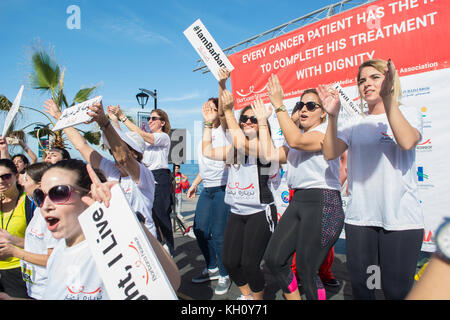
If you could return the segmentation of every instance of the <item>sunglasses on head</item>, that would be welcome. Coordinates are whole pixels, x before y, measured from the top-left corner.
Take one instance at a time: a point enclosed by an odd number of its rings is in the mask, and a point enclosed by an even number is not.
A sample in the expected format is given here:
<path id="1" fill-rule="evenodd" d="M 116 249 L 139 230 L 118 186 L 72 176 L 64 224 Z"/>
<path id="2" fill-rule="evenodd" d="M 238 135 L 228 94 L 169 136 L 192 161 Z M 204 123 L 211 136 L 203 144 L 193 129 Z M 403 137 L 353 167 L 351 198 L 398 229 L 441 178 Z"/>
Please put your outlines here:
<path id="1" fill-rule="evenodd" d="M 6 180 L 10 180 L 12 178 L 12 174 L 11 173 L 7 173 L 7 174 L 0 175 L 1 180 L 6 181 Z"/>
<path id="2" fill-rule="evenodd" d="M 317 108 L 320 108 L 321 106 L 321 105 L 317 103 L 312 101 L 304 103 L 305 102 L 299 101 L 301 102 L 297 102 L 295 106 L 296 110 L 298 111 L 302 110 L 305 105 L 308 111 L 313 111 Z"/>
<path id="3" fill-rule="evenodd" d="M 242 115 L 240 118 L 240 122 L 245 123 L 250 119 L 251 123 L 255 124 L 259 123 L 258 122 L 255 116 L 250 116 L 250 117 L 246 115 Z"/>
<path id="4" fill-rule="evenodd" d="M 51 188 L 48 192 L 48 194 L 44 193 L 41 189 L 36 189 L 33 193 L 33 198 L 35 203 L 38 207 L 42 207 L 43 204 L 47 195 L 51 201 L 55 204 L 65 204 L 71 197 L 72 193 L 75 189 L 79 189 L 87 193 L 89 190 L 82 188 L 76 188 L 72 186 L 68 185 L 58 185 Z"/>
<path id="5" fill-rule="evenodd" d="M 154 121 L 161 120 L 161 117 L 153 116 L 152 115 L 149 119 L 149 120 Z"/>

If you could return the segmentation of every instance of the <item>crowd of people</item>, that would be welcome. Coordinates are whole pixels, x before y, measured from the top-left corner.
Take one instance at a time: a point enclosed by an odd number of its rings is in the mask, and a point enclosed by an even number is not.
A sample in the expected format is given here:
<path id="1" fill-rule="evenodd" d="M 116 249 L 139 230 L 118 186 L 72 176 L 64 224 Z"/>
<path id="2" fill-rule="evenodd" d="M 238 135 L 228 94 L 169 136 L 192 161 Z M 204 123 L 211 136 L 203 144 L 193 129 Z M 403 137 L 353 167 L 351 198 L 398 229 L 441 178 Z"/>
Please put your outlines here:
<path id="1" fill-rule="evenodd" d="M 190 281 L 197 284 L 216 279 L 215 294 L 225 295 L 233 282 L 238 287 L 241 300 L 263 300 L 266 283 L 262 267 L 263 261 L 288 300 L 300 300 L 302 291 L 307 300 L 326 299 L 324 285 L 340 285 L 330 272 L 335 243 L 345 228 L 347 266 L 354 299 L 375 299 L 375 289 L 367 285 L 369 267 L 380 266 L 383 295 L 388 299 L 425 298 L 436 279 L 444 281 L 435 274 L 449 271 L 444 255 L 436 255 L 421 283 L 412 289 L 423 236 L 424 223 L 415 176 L 415 148 L 422 136 L 421 114 L 414 108 L 402 105 L 399 77 L 392 62 L 374 59 L 361 64 L 356 78 L 360 97 L 367 107 L 360 115 L 342 125 L 338 120 L 341 106 L 338 91 L 326 85 L 304 90 L 292 113 L 285 107 L 282 84 L 275 74 L 270 77 L 266 86 L 270 104 L 268 109 L 259 98 L 240 111 L 236 118 L 233 94 L 225 87 L 231 72 L 220 68 L 218 97 L 208 99 L 201 110 L 204 123 L 202 142 L 197 149 L 199 172 L 191 184 L 175 164 L 173 173 L 169 171 L 170 123 L 168 114 L 159 108 L 151 112 L 148 133 L 124 116 L 119 106 L 103 107 L 101 102 L 90 106 L 88 113 L 101 129 L 103 142 L 114 159 L 109 160 L 96 151 L 74 127 L 64 128 L 64 134 L 83 159 L 72 159 L 67 149 L 55 147 L 47 151 L 43 162 L 38 162 L 33 152 L 21 142 L 31 161 L 23 154 L 10 156 L 6 139 L 0 137 L 0 215 L 0 299 L 83 299 L 87 291 L 97 299 L 110 299 L 77 217 L 97 200 L 109 204 L 111 186 L 120 185 L 132 209 L 136 214 L 174 289 L 178 290 L 179 278 L 173 258 L 175 247 L 171 216 L 175 194 L 177 215 L 181 216 L 181 192 L 187 190 L 187 199 L 194 199 L 200 183 L 204 185 L 196 206 L 193 229 L 198 246 L 204 258 L 204 269 Z M 269 179 L 278 174 L 282 165 L 286 166 L 287 184 L 291 192 L 290 204 L 279 219 Z M 286 142 L 277 148 L 272 139 L 269 118 L 274 112 Z M 58 121 L 62 113 L 54 100 L 46 100 L 43 110 Z M 349 200 L 345 215 L 342 207 L 341 190 L 349 194 Z M 378 140 L 383 131 L 394 137 L 387 142 Z M 449 297 L 448 288 L 431 297 Z"/>

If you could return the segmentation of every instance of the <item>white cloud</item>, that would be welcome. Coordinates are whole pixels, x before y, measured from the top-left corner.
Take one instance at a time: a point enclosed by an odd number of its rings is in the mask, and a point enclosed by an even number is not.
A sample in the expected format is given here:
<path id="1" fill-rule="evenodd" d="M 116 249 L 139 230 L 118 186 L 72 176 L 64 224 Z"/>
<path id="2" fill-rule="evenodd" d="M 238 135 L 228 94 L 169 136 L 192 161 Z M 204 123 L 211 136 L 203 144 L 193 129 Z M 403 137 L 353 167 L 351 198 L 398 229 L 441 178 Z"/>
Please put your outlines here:
<path id="1" fill-rule="evenodd" d="M 129 12 L 119 17 L 117 16 L 108 17 L 102 20 L 107 22 L 103 24 L 103 28 L 106 29 L 106 32 L 111 32 L 118 36 L 121 36 L 130 40 L 141 43 L 157 43 L 162 42 L 168 44 L 173 44 L 169 39 L 158 33 L 151 30 L 152 28 L 148 24 L 133 13 Z"/>
<path id="2" fill-rule="evenodd" d="M 177 102 L 194 99 L 201 98 L 201 97 L 200 93 L 196 92 L 192 93 L 188 93 L 181 96 L 175 97 L 166 97 L 159 100 L 159 101 L 164 102 Z"/>

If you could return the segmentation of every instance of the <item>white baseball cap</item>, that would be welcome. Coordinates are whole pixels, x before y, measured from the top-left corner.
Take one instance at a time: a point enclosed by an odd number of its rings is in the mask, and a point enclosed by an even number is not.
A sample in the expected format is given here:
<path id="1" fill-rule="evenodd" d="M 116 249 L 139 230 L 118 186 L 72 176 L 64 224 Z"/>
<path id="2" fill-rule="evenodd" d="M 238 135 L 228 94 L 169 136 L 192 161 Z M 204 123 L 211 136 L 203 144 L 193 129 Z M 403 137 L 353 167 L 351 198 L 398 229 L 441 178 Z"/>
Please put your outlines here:
<path id="1" fill-rule="evenodd" d="M 130 147 L 134 150 L 140 153 L 144 153 L 145 147 L 145 142 L 143 138 L 137 133 L 132 131 L 125 132 L 121 130 L 116 128 L 113 125 L 113 127 L 116 131 L 122 140 Z M 103 142 L 108 149 L 110 149 L 110 146 L 105 135 L 103 131 L 102 132 L 102 138 Z"/>

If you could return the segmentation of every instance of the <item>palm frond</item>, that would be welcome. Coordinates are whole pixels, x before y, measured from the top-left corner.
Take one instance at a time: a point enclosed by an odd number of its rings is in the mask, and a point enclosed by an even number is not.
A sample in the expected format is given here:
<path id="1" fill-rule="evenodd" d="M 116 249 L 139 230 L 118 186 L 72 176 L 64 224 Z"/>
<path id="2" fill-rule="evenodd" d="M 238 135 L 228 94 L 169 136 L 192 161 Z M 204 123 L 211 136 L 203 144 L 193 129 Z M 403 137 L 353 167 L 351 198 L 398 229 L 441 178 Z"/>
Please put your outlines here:
<path id="1" fill-rule="evenodd" d="M 52 94 L 59 84 L 60 72 L 60 68 L 57 64 L 45 51 L 42 50 L 34 53 L 32 57 L 33 68 L 33 72 L 31 75 L 31 86 L 35 89 L 46 91 L 52 90 Z"/>
<path id="2" fill-rule="evenodd" d="M 0 95 L 0 110 L 3 111 L 9 111 L 12 105 L 12 102 L 3 95 Z"/>
<path id="3" fill-rule="evenodd" d="M 41 127 L 30 132 L 28 132 L 28 136 L 29 135 L 35 138 L 38 136 L 40 138 L 49 135 L 54 135 L 53 131 L 50 129 L 48 125 L 45 127 Z"/>
<path id="4" fill-rule="evenodd" d="M 73 100 L 72 106 L 76 104 L 76 103 L 80 103 L 85 101 L 89 99 L 93 93 L 96 88 L 97 90 L 97 86 L 93 86 L 95 87 L 86 88 L 79 90 L 76 94 Z"/>
<path id="5" fill-rule="evenodd" d="M 64 94 L 63 92 L 64 86 L 65 68 L 64 68 L 61 73 L 61 75 L 58 82 L 58 87 L 56 90 L 56 100 L 55 102 L 60 109 L 62 109 L 62 105 L 64 102 Z"/>
<path id="6" fill-rule="evenodd" d="M 100 143 L 101 137 L 101 133 L 100 131 L 94 132 L 90 131 L 86 131 L 85 133 L 84 131 L 84 137 L 90 144 L 99 145 Z"/>

